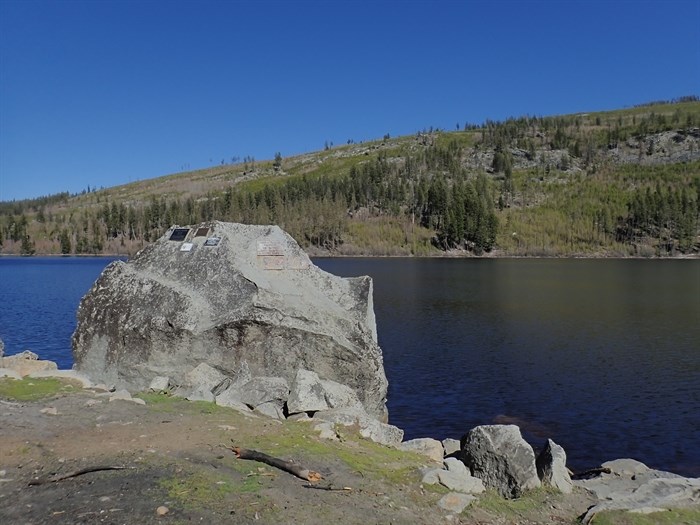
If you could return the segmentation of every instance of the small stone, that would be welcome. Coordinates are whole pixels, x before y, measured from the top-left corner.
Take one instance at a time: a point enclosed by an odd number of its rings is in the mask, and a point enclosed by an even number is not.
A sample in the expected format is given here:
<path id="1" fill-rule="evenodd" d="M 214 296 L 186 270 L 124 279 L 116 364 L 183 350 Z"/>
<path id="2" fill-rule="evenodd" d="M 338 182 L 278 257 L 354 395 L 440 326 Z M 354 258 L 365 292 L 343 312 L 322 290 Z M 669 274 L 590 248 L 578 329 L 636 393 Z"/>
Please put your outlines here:
<path id="1" fill-rule="evenodd" d="M 434 485 L 439 483 L 439 473 L 444 471 L 441 469 L 430 468 L 432 469 L 422 469 L 421 471 L 423 475 L 422 476 L 421 482 L 425 484 Z"/>
<path id="2" fill-rule="evenodd" d="M 158 392 L 163 392 L 167 391 L 170 385 L 170 381 L 168 377 L 162 376 L 157 376 L 153 378 L 148 387 L 149 391 Z"/>
<path id="3" fill-rule="evenodd" d="M 445 456 L 449 456 L 461 450 L 461 445 L 459 440 L 451 438 L 447 438 L 442 441 Z"/>
<path id="4" fill-rule="evenodd" d="M 417 453 L 425 456 L 438 463 L 442 462 L 444 455 L 444 451 L 443 446 L 440 441 L 430 438 L 419 438 L 403 442 L 397 445 L 398 449 L 405 451 Z"/>
<path id="5" fill-rule="evenodd" d="M 451 492 L 441 498 L 438 503 L 439 507 L 447 511 L 459 514 L 477 498 L 477 497 L 466 494 Z"/>
<path id="6" fill-rule="evenodd" d="M 41 409 L 40 412 L 47 415 L 58 415 L 58 412 L 56 408 L 54 407 L 48 407 Z"/>
<path id="7" fill-rule="evenodd" d="M 159 506 L 156 510 L 156 514 L 159 516 L 163 516 L 169 513 L 169 508 L 165 506 Z"/>

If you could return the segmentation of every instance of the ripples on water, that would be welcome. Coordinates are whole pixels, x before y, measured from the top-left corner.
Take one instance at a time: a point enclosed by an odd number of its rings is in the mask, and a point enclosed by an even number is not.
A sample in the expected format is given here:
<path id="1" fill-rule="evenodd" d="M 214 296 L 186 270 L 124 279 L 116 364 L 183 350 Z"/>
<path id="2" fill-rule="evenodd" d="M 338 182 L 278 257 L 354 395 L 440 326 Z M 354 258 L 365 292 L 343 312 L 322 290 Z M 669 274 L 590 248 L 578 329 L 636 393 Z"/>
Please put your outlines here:
<path id="1" fill-rule="evenodd" d="M 374 279 L 374 300 L 379 339 L 390 384 L 388 405 L 391 422 L 406 430 L 406 439 L 425 436 L 459 438 L 476 424 L 517 423 L 535 448 L 549 437 L 563 446 L 575 471 L 618 457 L 634 457 L 653 467 L 700 477 L 700 261 L 585 260 L 319 259 L 315 263 L 336 275 L 371 275 Z M 28 348 L 68 369 L 72 364 L 70 345 L 78 302 L 112 258 L 0 258 L 0 335 L 9 354 Z"/>

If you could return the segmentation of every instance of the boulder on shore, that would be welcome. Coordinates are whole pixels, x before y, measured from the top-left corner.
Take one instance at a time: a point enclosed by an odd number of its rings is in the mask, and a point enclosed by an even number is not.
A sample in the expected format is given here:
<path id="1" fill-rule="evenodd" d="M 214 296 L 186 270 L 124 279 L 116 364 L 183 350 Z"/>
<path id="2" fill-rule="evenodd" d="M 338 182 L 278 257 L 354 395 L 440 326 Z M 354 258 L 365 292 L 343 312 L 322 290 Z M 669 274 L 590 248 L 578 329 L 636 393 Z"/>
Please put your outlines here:
<path id="1" fill-rule="evenodd" d="M 550 439 L 548 439 L 543 449 L 538 456 L 536 462 L 537 472 L 540 479 L 543 484 L 551 486 L 566 494 L 571 493 L 573 488 L 572 481 L 566 466 L 566 454 L 563 448 Z"/>
<path id="2" fill-rule="evenodd" d="M 75 368 L 97 381 L 132 390 L 145 390 L 156 376 L 169 377 L 171 385 L 186 385 L 185 374 L 203 362 L 230 378 L 243 368 L 249 369 L 252 377 L 280 377 L 292 385 L 299 369 L 313 371 L 322 379 L 344 384 L 355 392 L 367 413 L 383 422 L 387 420 L 386 400 L 387 386 L 381 350 L 378 346 L 372 296 L 373 283 L 369 277 L 341 278 L 319 270 L 291 237 L 278 227 L 213 222 L 191 227 L 174 227 L 127 262 L 115 261 L 108 266 L 80 303 L 77 327 L 72 339 Z"/>
<path id="3" fill-rule="evenodd" d="M 486 425 L 473 428 L 469 433 L 462 437 L 461 443 L 462 447 L 459 457 L 471 471 L 474 476 L 480 478 L 486 487 L 495 489 L 507 498 L 517 498 L 527 490 L 541 486 L 537 473 L 533 448 L 522 438 L 519 427 L 512 425 Z"/>

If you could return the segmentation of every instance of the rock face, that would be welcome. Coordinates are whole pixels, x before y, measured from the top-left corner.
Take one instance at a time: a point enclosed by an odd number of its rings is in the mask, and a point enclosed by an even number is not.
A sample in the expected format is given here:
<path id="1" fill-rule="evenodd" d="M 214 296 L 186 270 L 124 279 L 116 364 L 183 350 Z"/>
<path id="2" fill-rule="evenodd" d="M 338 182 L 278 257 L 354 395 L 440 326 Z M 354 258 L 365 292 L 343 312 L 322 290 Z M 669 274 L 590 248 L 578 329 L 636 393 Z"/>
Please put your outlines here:
<path id="1" fill-rule="evenodd" d="M 471 471 L 473 475 L 481 479 L 486 487 L 495 489 L 507 498 L 519 497 L 524 491 L 539 487 L 541 484 L 537 474 L 534 451 L 530 445 L 522 438 L 519 428 L 514 425 L 489 425 L 472 428 L 461 440 L 462 448 L 459 457 Z"/>
<path id="2" fill-rule="evenodd" d="M 248 369 L 252 377 L 280 377 L 293 384 L 298 369 L 314 371 L 321 379 L 335 381 L 354 390 L 367 413 L 383 422 L 387 419 L 386 402 L 387 385 L 381 351 L 378 345 L 372 298 L 372 282 L 369 277 L 339 278 L 316 268 L 292 238 L 276 226 L 256 226 L 214 222 L 191 228 L 172 228 L 163 237 L 127 262 L 116 261 L 107 267 L 80 304 L 73 344 L 75 367 L 93 379 L 121 388 L 144 390 L 156 376 L 169 376 L 172 385 L 185 385 L 184 374 L 204 362 L 226 376 L 234 377 L 242 369 Z"/>

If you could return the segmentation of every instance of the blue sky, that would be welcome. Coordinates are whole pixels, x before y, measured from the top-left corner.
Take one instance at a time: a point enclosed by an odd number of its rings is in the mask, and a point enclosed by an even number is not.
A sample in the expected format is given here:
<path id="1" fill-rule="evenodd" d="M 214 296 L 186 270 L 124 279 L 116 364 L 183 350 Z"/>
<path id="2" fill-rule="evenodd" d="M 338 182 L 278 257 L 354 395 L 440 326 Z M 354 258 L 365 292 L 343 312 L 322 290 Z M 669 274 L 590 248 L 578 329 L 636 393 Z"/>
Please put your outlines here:
<path id="1" fill-rule="evenodd" d="M 326 141 L 337 144 L 412 133 L 431 126 L 451 130 L 458 124 L 525 115 L 547 115 L 619 108 L 650 101 L 700 93 L 700 0 L 608 1 L 357 1 L 244 2 L 224 1 L 0 0 L 0 201 L 127 183 L 249 156 L 260 160 L 322 149 Z"/>

